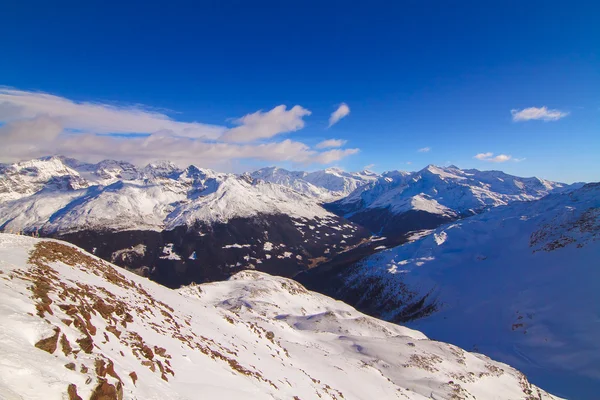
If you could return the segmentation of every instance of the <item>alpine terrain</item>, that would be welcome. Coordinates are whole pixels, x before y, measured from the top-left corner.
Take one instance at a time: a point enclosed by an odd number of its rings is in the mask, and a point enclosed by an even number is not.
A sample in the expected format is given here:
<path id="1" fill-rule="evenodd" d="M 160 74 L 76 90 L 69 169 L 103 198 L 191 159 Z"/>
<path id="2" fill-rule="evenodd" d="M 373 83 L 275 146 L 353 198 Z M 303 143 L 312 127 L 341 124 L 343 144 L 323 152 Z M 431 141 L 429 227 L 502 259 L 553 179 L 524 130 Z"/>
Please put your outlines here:
<path id="1" fill-rule="evenodd" d="M 600 267 L 600 184 L 592 183 L 571 191 L 551 194 L 536 201 L 515 202 L 430 230 L 412 233 L 409 243 L 374 254 L 350 265 L 318 267 L 297 277 L 307 287 L 340 299 L 371 315 L 421 330 L 430 337 L 484 353 L 521 369 L 535 382 L 567 398 L 592 399 L 600 390 L 600 327 Z M 466 198 L 460 203 L 472 207 L 472 198 Z M 537 187 L 554 185 L 541 181 Z"/>
<path id="2" fill-rule="evenodd" d="M 0 391 L 1 399 L 162 399 L 234 398 L 247 399 L 499 399 L 557 399 L 529 382 L 524 375 L 509 366 L 449 344 L 430 340 L 420 332 L 363 315 L 351 307 L 307 290 L 296 282 L 254 271 L 239 272 L 224 282 L 188 286 L 177 290 L 172 290 L 108 263 L 70 244 L 0 233 L 0 313 L 2 320 L 0 335 Z"/>
<path id="3" fill-rule="evenodd" d="M 330 204 L 328 208 L 337 213 L 382 235 L 403 235 L 414 230 L 434 228 L 444 223 L 481 212 L 492 207 L 509 204 L 514 201 L 525 201 L 538 199 L 550 193 L 558 192 L 581 186 L 581 184 L 568 185 L 537 178 L 522 178 L 509 175 L 499 171 L 462 170 L 454 166 L 440 167 L 430 165 L 417 172 L 392 171 L 385 173 L 380 177 L 358 188 L 346 197 Z"/>
<path id="4" fill-rule="evenodd" d="M 298 190 L 296 186 L 273 183 L 266 179 L 266 173 L 257 174 L 261 180 L 249 174 L 236 175 L 220 173 L 191 166 L 181 170 L 170 162 L 153 163 L 141 169 L 124 162 L 106 161 L 96 164 L 88 164 L 62 157 L 48 157 L 14 164 L 0 166 L 0 230 L 7 232 L 23 232 L 60 238 L 78 245 L 108 261 L 136 270 L 167 286 L 174 287 L 195 282 L 222 280 L 242 270 L 254 269 L 284 276 L 291 276 L 368 240 L 371 235 L 367 230 L 324 209 L 321 204 L 322 197 Z M 337 197 L 372 177 L 326 172 L 309 174 L 309 180 L 323 183 L 318 188 L 330 198 Z"/>

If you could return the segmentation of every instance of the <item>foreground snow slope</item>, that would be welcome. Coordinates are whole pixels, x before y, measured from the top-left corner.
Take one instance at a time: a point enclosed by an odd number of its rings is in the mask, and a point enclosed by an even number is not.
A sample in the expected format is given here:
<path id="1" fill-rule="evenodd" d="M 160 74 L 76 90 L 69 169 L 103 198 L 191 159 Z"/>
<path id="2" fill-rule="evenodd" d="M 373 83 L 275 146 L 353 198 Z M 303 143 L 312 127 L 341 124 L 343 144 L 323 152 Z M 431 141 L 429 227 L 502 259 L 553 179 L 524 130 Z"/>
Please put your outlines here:
<path id="1" fill-rule="evenodd" d="M 195 399 L 199 398 L 288 399 L 372 399 L 397 398 L 420 399 L 553 399 L 550 395 L 530 384 L 523 375 L 510 367 L 450 345 L 429 340 L 419 332 L 368 317 L 344 304 L 308 291 L 293 281 L 254 272 L 241 272 L 228 281 L 170 290 L 118 268 L 63 242 L 0 234 L 0 399 Z"/>
<path id="2" fill-rule="evenodd" d="M 352 303 L 362 309 L 369 308 L 386 320 L 407 320 L 422 310 L 433 314 L 409 323 L 435 339 L 451 342 L 468 349 L 473 348 L 517 367 L 559 393 L 582 399 L 584 393 L 595 398 L 600 387 L 600 217 L 600 184 L 589 184 L 570 193 L 550 195 L 538 201 L 518 203 L 493 209 L 483 214 L 446 225 L 411 243 L 373 255 L 346 272 L 340 287 L 361 295 Z M 580 390 L 582 381 L 588 381 L 587 390 Z M 414 305 L 420 302 L 420 311 Z"/>

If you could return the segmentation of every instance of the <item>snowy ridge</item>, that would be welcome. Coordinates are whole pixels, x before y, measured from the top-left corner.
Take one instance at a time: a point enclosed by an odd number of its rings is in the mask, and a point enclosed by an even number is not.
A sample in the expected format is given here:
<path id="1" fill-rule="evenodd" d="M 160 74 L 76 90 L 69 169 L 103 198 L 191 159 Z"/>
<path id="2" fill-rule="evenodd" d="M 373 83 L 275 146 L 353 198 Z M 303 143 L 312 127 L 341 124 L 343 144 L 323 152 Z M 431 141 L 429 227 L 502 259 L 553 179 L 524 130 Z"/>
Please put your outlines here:
<path id="1" fill-rule="evenodd" d="M 497 171 L 462 170 L 454 166 L 442 167 L 431 165 L 422 170 L 411 173 L 395 171 L 385 173 L 378 179 L 359 188 L 345 198 L 334 203 L 337 208 L 349 216 L 371 209 L 389 209 L 394 215 L 411 210 L 421 210 L 440 215 L 470 215 L 489 207 L 504 205 L 514 201 L 525 201 L 538 199 L 550 193 L 568 189 L 568 185 L 536 178 L 520 178 Z"/>
<path id="2" fill-rule="evenodd" d="M 407 320 L 426 315 L 408 324 L 431 336 L 467 348 L 473 348 L 517 367 L 544 385 L 569 398 L 588 398 L 600 388 L 600 326 L 597 321 L 600 307 L 600 184 L 589 184 L 572 192 L 552 194 L 534 202 L 518 202 L 452 223 L 426 233 L 412 242 L 371 256 L 348 271 L 344 278 L 346 290 L 354 290 L 362 296 L 356 304 L 362 302 L 388 320 Z"/>
<path id="3" fill-rule="evenodd" d="M 300 193 L 283 186 L 265 182 L 249 182 L 234 176 L 228 176 L 216 185 L 213 192 L 208 195 L 203 194 L 207 192 L 199 192 L 196 198 L 177 208 L 165 219 L 167 229 L 182 225 L 192 226 L 196 221 L 210 222 L 225 221 L 235 217 L 248 217 L 259 214 L 285 214 L 300 218 L 312 219 L 316 217 L 324 218 L 332 215 L 316 203 Z M 206 190 L 212 191 L 213 187 Z"/>
<path id="4" fill-rule="evenodd" d="M 83 398 L 130 399 L 197 399 L 200 392 L 205 398 L 284 399 L 362 399 L 385 398 L 423 399 L 431 398 L 526 399 L 552 399 L 556 398 L 529 383 L 524 375 L 508 366 L 444 343 L 431 341 L 419 332 L 368 317 L 344 304 L 308 291 L 293 281 L 255 272 L 241 272 L 228 281 L 189 287 L 173 291 L 116 267 L 63 242 L 0 234 L 0 314 L 4 323 L 0 335 L 0 396 L 4 399 L 78 399 Z"/>
<path id="5" fill-rule="evenodd" d="M 86 188 L 87 184 L 76 171 L 70 168 L 66 165 L 58 158 L 48 158 L 46 159 L 39 159 L 13 164 L 4 164 L 0 165 L 0 201 L 14 200 L 31 195 L 42 189 L 45 185 L 50 184 L 54 181 L 60 181 L 62 177 L 68 183 L 72 183 L 73 189 Z"/>
<path id="6" fill-rule="evenodd" d="M 224 222 L 237 217 L 250 217 L 260 214 L 285 214 L 295 218 L 315 219 L 334 216 L 319 205 L 313 198 L 291 188 L 262 181 L 256 181 L 245 175 L 224 174 L 191 166 L 183 170 L 168 162 L 162 162 L 151 164 L 140 170 L 130 164 L 107 160 L 97 164 L 87 164 L 61 157 L 51 157 L 2 167 L 0 171 L 0 229 L 10 232 L 33 231 L 66 233 L 84 229 L 133 230 L 161 230 L 201 222 L 205 223 Z"/>
<path id="7" fill-rule="evenodd" d="M 288 171 L 284 169 L 276 167 L 270 167 L 258 170 L 249 174 L 252 178 L 274 183 L 288 187 L 309 196 L 325 202 L 339 199 L 349 194 L 363 185 L 377 179 L 377 174 L 367 171 L 349 173 L 337 168 L 331 168 L 321 171 L 316 171 L 311 173 L 300 171 Z"/>

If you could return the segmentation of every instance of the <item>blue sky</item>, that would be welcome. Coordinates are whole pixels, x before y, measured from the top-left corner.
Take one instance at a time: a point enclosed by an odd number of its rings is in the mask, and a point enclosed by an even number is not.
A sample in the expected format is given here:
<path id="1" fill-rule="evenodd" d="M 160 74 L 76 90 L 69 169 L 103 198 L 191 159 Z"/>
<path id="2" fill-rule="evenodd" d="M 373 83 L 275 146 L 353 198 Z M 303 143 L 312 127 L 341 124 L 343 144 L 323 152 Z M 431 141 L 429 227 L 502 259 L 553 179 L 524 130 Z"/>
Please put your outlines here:
<path id="1" fill-rule="evenodd" d="M 0 85 L 5 85 L 0 133 L 12 147 L 0 154 L 5 161 L 26 155 L 32 141 L 39 140 L 38 152 L 63 139 L 60 150 L 84 158 L 98 158 L 107 153 L 144 162 L 156 148 L 156 159 L 173 158 L 220 169 L 240 170 L 268 165 L 315 169 L 323 163 L 355 171 L 373 163 L 373 170 L 418 169 L 430 163 L 443 165 L 449 162 L 465 168 L 497 169 L 523 176 L 534 175 L 567 182 L 600 180 L 600 6 L 597 2 L 519 1 L 487 2 L 475 1 L 333 2 L 255 2 L 231 1 L 147 3 L 97 2 L 12 2 L 3 5 L 0 29 Z M 143 121 L 144 132 L 127 132 L 126 128 L 79 123 L 89 110 L 79 107 L 66 116 L 52 108 L 39 110 L 34 92 L 51 93 L 55 108 L 63 98 L 75 103 L 110 105 L 112 111 L 150 110 L 174 121 L 214 125 L 219 133 L 199 139 L 216 147 L 195 148 L 186 155 L 174 137 L 181 134 L 179 128 L 157 126 L 166 134 L 140 155 L 135 152 L 146 144 L 133 141 L 115 146 L 104 135 L 155 134 L 152 121 Z M 554 120 L 514 121 L 510 110 L 547 107 Z M 328 128 L 329 115 L 343 102 L 349 106 L 350 114 Z M 252 140 L 228 140 L 225 130 L 241 125 Z M 317 144 L 330 138 L 347 141 L 340 149 L 315 149 Z M 86 136 L 76 147 L 72 132 L 86 132 L 99 137 Z M 281 105 L 288 106 L 280 117 L 263 114 Z M 512 157 L 504 162 L 491 162 L 498 154 Z M 249 121 L 234 120 L 264 110 Z M 29 102 L 13 104 L 14 95 Z M 273 136 L 257 137 L 264 129 Z M 49 135 L 30 134 L 32 128 Z M 222 152 L 222 161 L 210 155 Z M 346 149 L 347 153 L 321 153 Z M 302 109 L 290 114 L 296 104 Z"/>

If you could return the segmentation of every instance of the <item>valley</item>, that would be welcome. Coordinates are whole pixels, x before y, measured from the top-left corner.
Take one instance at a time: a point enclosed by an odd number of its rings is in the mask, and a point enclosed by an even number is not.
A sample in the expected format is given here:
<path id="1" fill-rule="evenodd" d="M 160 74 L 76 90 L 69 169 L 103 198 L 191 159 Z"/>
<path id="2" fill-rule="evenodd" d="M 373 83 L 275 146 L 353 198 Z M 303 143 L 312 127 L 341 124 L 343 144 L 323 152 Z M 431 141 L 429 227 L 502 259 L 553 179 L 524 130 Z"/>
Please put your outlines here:
<path id="1" fill-rule="evenodd" d="M 67 241 L 97 257 L 168 288 L 189 291 L 191 287 L 235 281 L 241 276 L 261 281 L 270 279 L 264 273 L 296 280 L 308 289 L 341 301 L 369 316 L 423 331 L 428 337 L 486 355 L 518 368 L 541 386 L 560 396 L 579 398 L 598 389 L 599 349 L 593 338 L 600 334 L 592 323 L 599 303 L 596 270 L 600 240 L 599 187 L 596 183 L 567 185 L 536 178 L 520 178 L 499 172 L 430 166 L 412 173 L 393 171 L 379 175 L 366 171 L 351 174 L 334 168 L 310 173 L 273 168 L 240 174 L 225 174 L 192 166 L 181 168 L 167 161 L 141 167 L 109 160 L 93 165 L 62 157 L 46 157 L 25 162 L 0 165 L 0 231 Z M 565 361 L 575 354 L 577 363 Z M 570 329 L 558 328 L 566 322 Z"/>

